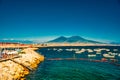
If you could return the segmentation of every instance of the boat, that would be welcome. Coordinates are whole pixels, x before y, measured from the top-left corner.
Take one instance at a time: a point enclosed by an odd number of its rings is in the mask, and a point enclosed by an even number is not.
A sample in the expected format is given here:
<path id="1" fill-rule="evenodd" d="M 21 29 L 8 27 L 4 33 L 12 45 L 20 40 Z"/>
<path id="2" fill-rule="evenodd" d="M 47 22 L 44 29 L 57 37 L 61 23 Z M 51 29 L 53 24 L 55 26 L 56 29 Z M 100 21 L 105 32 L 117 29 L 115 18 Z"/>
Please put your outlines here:
<path id="1" fill-rule="evenodd" d="M 103 54 L 103 57 L 108 58 L 115 58 L 115 55 L 105 54 Z"/>
<path id="2" fill-rule="evenodd" d="M 87 49 L 88 52 L 93 52 L 93 50 L 91 49 Z"/>
<path id="3" fill-rule="evenodd" d="M 88 57 L 96 57 L 96 54 L 88 54 Z"/>
<path id="4" fill-rule="evenodd" d="M 18 54 L 18 52 L 16 51 L 9 51 L 5 54 Z"/>

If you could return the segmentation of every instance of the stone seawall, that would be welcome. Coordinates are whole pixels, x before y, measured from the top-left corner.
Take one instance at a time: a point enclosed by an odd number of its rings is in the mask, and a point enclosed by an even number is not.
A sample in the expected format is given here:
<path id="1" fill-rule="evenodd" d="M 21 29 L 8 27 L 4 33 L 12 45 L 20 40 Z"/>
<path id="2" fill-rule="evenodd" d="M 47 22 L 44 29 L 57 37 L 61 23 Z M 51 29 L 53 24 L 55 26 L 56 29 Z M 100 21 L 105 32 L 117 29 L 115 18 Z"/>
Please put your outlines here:
<path id="1" fill-rule="evenodd" d="M 16 58 L 8 60 L 1 62 L 0 63 L 0 80 L 19 80 L 25 76 L 25 75 L 29 74 L 30 70 L 32 70 L 36 68 L 38 64 L 44 60 L 44 56 L 41 55 L 34 51 L 34 48 L 29 48 L 25 49 L 22 51 L 26 53 L 20 54 L 18 55 L 21 57 L 17 58 Z"/>

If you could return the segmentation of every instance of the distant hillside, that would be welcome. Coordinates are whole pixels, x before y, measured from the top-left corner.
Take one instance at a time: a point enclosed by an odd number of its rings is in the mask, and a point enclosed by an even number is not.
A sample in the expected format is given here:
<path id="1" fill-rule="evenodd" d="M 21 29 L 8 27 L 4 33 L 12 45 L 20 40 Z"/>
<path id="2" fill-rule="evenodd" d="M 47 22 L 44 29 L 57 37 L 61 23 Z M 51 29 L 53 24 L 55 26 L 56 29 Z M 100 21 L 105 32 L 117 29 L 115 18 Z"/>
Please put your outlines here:
<path id="1" fill-rule="evenodd" d="M 25 40 L 0 40 L 0 42 L 6 42 L 15 43 L 19 43 L 30 44 L 35 43 L 33 41 Z"/>
<path id="2" fill-rule="evenodd" d="M 59 37 L 53 40 L 47 42 L 50 43 L 66 43 L 64 42 L 69 43 L 95 43 L 93 44 L 99 43 L 103 43 L 101 42 L 90 40 L 85 39 L 79 36 L 72 36 L 67 38 L 67 37 L 62 36 L 60 37 Z"/>
<path id="3" fill-rule="evenodd" d="M 120 42 L 110 42 L 110 44 L 113 44 L 120 45 Z"/>

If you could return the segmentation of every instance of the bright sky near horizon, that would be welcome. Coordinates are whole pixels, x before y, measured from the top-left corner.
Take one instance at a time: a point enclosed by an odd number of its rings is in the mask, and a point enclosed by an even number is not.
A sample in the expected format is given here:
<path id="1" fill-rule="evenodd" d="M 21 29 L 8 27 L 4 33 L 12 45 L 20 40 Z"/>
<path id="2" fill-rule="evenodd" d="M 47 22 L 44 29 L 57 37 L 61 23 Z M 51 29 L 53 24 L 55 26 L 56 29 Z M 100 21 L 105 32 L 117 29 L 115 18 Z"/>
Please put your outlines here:
<path id="1" fill-rule="evenodd" d="M 24 39 L 22 38 L 35 39 L 42 38 L 47 39 L 47 36 L 49 39 L 57 36 L 68 36 L 77 35 L 92 39 L 104 40 L 115 41 L 120 42 L 120 0 L 0 0 L 0 39 L 6 39 L 13 38 Z"/>

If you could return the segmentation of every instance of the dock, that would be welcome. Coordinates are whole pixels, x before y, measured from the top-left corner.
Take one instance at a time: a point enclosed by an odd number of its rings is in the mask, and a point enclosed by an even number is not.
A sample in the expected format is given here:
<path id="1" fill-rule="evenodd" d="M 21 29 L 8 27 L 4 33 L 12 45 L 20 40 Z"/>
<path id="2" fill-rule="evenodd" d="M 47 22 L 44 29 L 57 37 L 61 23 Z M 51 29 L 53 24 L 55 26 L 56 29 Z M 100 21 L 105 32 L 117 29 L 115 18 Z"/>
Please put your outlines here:
<path id="1" fill-rule="evenodd" d="M 20 58 L 22 56 L 13 56 L 15 57 L 10 57 L 4 58 L 0 58 L 0 62 L 5 62 L 3 61 L 11 60 L 16 58 Z"/>

